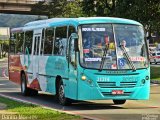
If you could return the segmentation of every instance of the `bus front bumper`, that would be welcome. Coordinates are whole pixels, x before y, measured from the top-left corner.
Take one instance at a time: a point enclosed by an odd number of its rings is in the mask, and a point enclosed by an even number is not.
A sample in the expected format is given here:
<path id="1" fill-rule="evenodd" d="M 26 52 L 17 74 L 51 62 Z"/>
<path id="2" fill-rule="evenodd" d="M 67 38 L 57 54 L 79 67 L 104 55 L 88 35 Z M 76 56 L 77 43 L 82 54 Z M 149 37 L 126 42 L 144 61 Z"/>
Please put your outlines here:
<path id="1" fill-rule="evenodd" d="M 104 88 L 94 87 L 84 86 L 86 85 L 82 86 L 81 86 L 80 90 L 78 92 L 78 100 L 105 100 L 114 99 L 121 100 L 119 99 L 123 100 L 121 99 L 130 100 L 145 100 L 149 99 L 150 89 L 150 81 L 148 81 L 144 86 L 140 86 L 131 88 Z M 113 92 L 114 90 L 119 91 L 123 91 L 123 94 L 113 94 Z"/>

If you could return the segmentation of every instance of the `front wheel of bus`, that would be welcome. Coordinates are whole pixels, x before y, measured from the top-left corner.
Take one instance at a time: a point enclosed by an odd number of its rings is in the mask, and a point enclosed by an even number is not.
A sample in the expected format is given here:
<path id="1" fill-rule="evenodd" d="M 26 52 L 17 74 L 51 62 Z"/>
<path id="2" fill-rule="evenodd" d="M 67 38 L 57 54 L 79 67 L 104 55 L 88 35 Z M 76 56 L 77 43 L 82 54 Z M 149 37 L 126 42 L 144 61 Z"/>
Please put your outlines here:
<path id="1" fill-rule="evenodd" d="M 58 100 L 61 105 L 69 105 L 71 103 L 69 99 L 65 97 L 65 95 L 64 86 L 62 81 L 60 81 L 60 83 L 58 87 Z"/>
<path id="2" fill-rule="evenodd" d="M 125 100 L 113 100 L 114 104 L 119 105 L 123 104 L 127 101 Z"/>

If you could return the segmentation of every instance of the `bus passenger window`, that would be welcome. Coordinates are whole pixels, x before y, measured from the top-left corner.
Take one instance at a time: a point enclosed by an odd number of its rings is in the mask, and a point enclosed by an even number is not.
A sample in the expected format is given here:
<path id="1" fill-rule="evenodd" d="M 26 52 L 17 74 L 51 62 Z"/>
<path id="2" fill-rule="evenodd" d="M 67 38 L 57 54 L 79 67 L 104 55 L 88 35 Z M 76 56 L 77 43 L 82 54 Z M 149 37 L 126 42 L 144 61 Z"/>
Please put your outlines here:
<path id="1" fill-rule="evenodd" d="M 45 35 L 44 48 L 44 54 L 52 54 L 53 45 L 54 37 L 54 28 L 49 28 L 45 30 Z"/>
<path id="2" fill-rule="evenodd" d="M 25 33 L 25 48 L 24 46 L 25 50 L 25 54 L 31 54 L 32 48 L 32 41 L 33 35 L 33 31 L 28 31 L 26 32 Z"/>
<path id="3" fill-rule="evenodd" d="M 38 55 L 39 53 L 39 48 L 40 36 L 36 36 L 34 39 L 34 49 L 33 53 L 34 55 Z"/>
<path id="4" fill-rule="evenodd" d="M 54 53 L 55 55 L 59 55 L 64 56 L 66 54 L 66 50 L 67 38 L 67 26 L 63 26 L 65 27 L 57 27 L 56 30 L 56 35 L 54 36 L 56 36 L 54 44 Z"/>
<path id="5" fill-rule="evenodd" d="M 16 38 L 16 33 L 12 33 L 11 36 L 10 42 L 10 46 L 9 50 L 10 54 L 15 54 L 15 46 L 16 42 L 15 44 Z"/>
<path id="6" fill-rule="evenodd" d="M 16 42 L 15 40 L 16 44 L 15 47 L 17 55 L 18 54 L 22 54 L 23 50 L 23 45 L 24 37 L 24 33 L 17 33 L 16 36 Z"/>

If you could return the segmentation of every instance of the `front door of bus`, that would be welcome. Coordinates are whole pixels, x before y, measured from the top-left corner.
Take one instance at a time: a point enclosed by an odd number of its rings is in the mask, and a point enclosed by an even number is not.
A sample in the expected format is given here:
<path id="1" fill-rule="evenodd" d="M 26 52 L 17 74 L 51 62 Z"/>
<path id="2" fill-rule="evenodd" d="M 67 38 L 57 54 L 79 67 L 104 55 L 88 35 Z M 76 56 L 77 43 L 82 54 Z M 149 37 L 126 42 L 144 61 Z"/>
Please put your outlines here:
<path id="1" fill-rule="evenodd" d="M 32 51 L 33 50 L 32 54 L 33 66 L 33 76 L 32 87 L 39 89 L 38 79 L 39 75 L 39 62 L 40 48 L 41 37 L 41 33 L 39 30 L 38 32 L 34 32 L 33 41 L 33 45 L 34 43 L 33 47 Z"/>
<path id="2" fill-rule="evenodd" d="M 77 69 L 76 64 L 76 56 L 74 48 L 74 39 L 70 39 L 69 46 L 69 80 L 70 84 L 69 82 L 69 88 L 72 88 L 70 89 L 69 89 L 70 97 L 74 99 L 77 99 L 77 71 L 76 67 Z"/>

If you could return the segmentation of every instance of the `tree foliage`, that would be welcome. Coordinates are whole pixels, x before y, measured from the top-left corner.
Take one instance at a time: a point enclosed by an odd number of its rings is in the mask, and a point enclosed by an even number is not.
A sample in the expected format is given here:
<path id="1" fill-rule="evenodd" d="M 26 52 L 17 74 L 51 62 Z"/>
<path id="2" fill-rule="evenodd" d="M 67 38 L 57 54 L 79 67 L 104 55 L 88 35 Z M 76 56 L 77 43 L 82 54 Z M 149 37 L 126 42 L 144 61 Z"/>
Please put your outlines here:
<path id="1" fill-rule="evenodd" d="M 41 1 L 32 7 L 32 12 L 35 13 L 44 14 L 48 16 L 49 17 L 53 16 L 51 17 L 57 17 L 61 15 L 63 11 L 63 9 L 61 8 L 63 8 L 65 4 L 64 0 L 50 0 L 49 2 Z"/>
<path id="2" fill-rule="evenodd" d="M 63 8 L 63 11 L 62 16 L 65 17 L 71 17 L 69 18 L 73 17 L 71 18 L 80 17 L 84 16 L 82 12 L 82 9 L 81 4 L 79 0 L 75 1 L 69 1 L 65 4 L 67 5 Z"/>
<path id="3" fill-rule="evenodd" d="M 49 18 L 56 17 L 76 17 L 83 16 L 82 13 L 81 7 L 79 1 L 79 0 L 74 1 L 60 0 L 50 0 L 50 1 L 46 3 L 47 2 L 40 2 L 33 7 L 32 10 L 32 11 L 36 12 L 43 11 L 43 15 L 44 14 L 48 15 Z"/>
<path id="4" fill-rule="evenodd" d="M 85 15 L 88 16 L 112 16 L 113 11 L 114 12 L 116 5 L 116 0 L 83 0 L 82 3 L 82 9 Z"/>
<path id="5" fill-rule="evenodd" d="M 2 58 L 6 56 L 6 54 L 9 50 L 9 40 L 0 40 L 0 58 Z"/>

